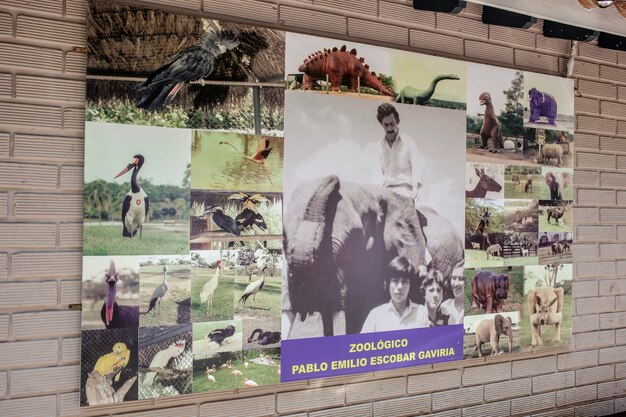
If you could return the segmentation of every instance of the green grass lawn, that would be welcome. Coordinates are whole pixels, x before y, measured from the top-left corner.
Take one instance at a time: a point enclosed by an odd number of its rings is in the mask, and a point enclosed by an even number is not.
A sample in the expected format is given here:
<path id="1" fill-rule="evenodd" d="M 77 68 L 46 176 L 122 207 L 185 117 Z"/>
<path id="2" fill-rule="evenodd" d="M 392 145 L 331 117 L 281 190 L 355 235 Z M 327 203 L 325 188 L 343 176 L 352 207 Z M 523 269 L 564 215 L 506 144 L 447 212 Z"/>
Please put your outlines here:
<path id="1" fill-rule="evenodd" d="M 503 300 L 502 310 L 507 312 L 512 311 L 521 311 L 525 308 L 524 283 L 524 271 L 523 267 L 514 267 L 510 272 L 507 267 L 489 268 L 489 270 L 497 274 L 509 274 L 509 290 L 507 299 Z M 485 309 L 480 308 L 472 310 L 471 306 L 472 302 L 472 280 L 477 270 L 465 268 L 466 283 L 465 288 L 465 316 L 482 314 L 486 313 Z"/>
<path id="2" fill-rule="evenodd" d="M 514 266 L 533 265 L 537 265 L 540 259 L 536 256 L 521 257 L 517 256 L 519 257 L 505 258 L 504 259 L 504 265 L 507 266 Z"/>
<path id="3" fill-rule="evenodd" d="M 172 325 L 189 323 L 190 317 L 189 299 L 190 295 L 190 280 L 191 268 L 189 264 L 186 265 L 169 265 L 168 278 L 167 277 L 168 289 L 159 306 L 146 314 L 140 314 L 140 327 L 144 327 L 162 325 Z M 151 297 L 154 291 L 163 281 L 163 265 L 140 266 L 140 312 L 143 313 L 148 310 Z"/>
<path id="4" fill-rule="evenodd" d="M 166 254 L 170 255 L 189 254 L 189 222 L 184 222 L 175 224 L 151 223 L 144 224 L 142 240 L 137 235 L 134 239 L 122 237 L 122 227 L 121 222 L 97 224 L 99 223 L 84 222 L 84 245 L 83 252 L 85 256 L 100 255 L 151 255 Z"/>
<path id="5" fill-rule="evenodd" d="M 504 197 L 507 199 L 531 199 L 536 200 L 540 198 L 541 188 L 543 183 L 541 174 L 534 174 L 533 177 L 532 192 L 525 192 L 523 187 L 520 193 L 517 190 L 517 184 L 513 183 L 510 179 L 511 176 L 507 173 L 504 188 Z M 524 186 L 526 182 L 526 175 L 520 175 L 520 182 L 522 186 Z"/>
<path id="6" fill-rule="evenodd" d="M 486 252 L 484 251 L 473 249 L 465 249 L 465 268 L 482 267 L 494 267 L 503 266 L 504 262 L 502 257 L 490 257 L 489 261 L 486 258 Z"/>
<path id="7" fill-rule="evenodd" d="M 193 393 L 218 390 L 227 390 L 237 388 L 246 389 L 243 383 L 243 379 L 246 378 L 255 382 L 260 386 L 265 385 L 278 384 L 280 381 L 279 371 L 280 361 L 280 349 L 270 349 L 264 350 L 257 349 L 244 352 L 227 352 L 219 354 L 209 359 L 204 360 L 194 361 L 193 380 Z M 261 354 L 269 355 L 276 365 L 264 365 L 251 362 L 252 359 L 258 358 Z M 215 378 L 215 382 L 207 380 L 206 367 L 210 368 L 214 365 L 217 371 L 211 375 Z M 219 367 L 230 360 L 233 369 Z M 236 369 L 244 374 L 240 376 L 236 376 L 231 373 Z M 249 363 L 247 368 L 243 365 L 246 361 Z"/>
<path id="8" fill-rule="evenodd" d="M 212 309 L 207 313 L 207 303 L 200 303 L 200 294 L 205 284 L 210 280 L 214 279 L 215 273 L 215 269 L 204 268 L 198 269 L 192 270 L 191 295 L 191 318 L 194 323 L 214 321 L 232 320 L 234 316 L 233 289 L 234 276 L 224 273 L 220 276 L 218 285 L 213 295 Z"/>
<path id="9" fill-rule="evenodd" d="M 236 317 L 240 319 L 280 317 L 281 312 L 282 294 L 282 274 L 279 269 L 273 277 L 266 273 L 264 286 L 256 295 L 256 297 L 250 296 L 244 304 L 239 301 L 246 288 L 250 283 L 246 275 L 239 275 L 235 277 L 234 286 L 234 312 Z M 261 278 L 257 276 L 253 276 L 251 283 Z"/>

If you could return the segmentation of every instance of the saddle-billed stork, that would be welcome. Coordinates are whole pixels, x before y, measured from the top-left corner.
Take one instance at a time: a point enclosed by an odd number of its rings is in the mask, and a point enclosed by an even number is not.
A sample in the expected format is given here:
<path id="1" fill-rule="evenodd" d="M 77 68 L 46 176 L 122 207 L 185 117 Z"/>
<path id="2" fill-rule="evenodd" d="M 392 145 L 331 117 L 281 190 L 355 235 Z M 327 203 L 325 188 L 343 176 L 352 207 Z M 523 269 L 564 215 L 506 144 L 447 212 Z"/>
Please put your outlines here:
<path id="1" fill-rule="evenodd" d="M 142 239 L 142 233 L 143 225 L 147 217 L 149 206 L 149 200 L 147 195 L 137 183 L 137 176 L 139 171 L 143 165 L 145 160 L 144 156 L 140 154 L 135 154 L 131 162 L 113 178 L 118 178 L 132 169 L 131 184 L 131 190 L 127 193 L 122 205 L 122 214 L 123 236 L 131 238 L 135 236 L 138 230 L 140 239 Z"/>

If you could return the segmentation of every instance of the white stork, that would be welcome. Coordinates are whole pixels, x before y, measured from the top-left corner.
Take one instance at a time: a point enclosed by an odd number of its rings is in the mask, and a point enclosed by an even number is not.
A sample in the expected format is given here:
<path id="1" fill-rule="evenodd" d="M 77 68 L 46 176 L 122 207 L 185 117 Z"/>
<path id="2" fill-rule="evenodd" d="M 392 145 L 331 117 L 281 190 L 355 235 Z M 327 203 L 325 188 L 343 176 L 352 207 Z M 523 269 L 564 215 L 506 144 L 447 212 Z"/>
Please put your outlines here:
<path id="1" fill-rule="evenodd" d="M 207 303 L 207 314 L 209 314 L 212 309 L 212 301 L 214 293 L 219 283 L 219 278 L 221 274 L 221 260 L 217 260 L 216 265 L 216 269 L 214 277 L 205 283 L 200 294 L 200 303 Z"/>
<path id="2" fill-rule="evenodd" d="M 137 153 L 128 165 L 114 177 L 114 179 L 119 177 L 132 169 L 131 184 L 131 190 L 127 193 L 122 205 L 123 236 L 131 238 L 135 236 L 138 230 L 140 239 L 142 238 L 142 228 L 147 216 L 149 205 L 149 200 L 147 195 L 137 183 L 137 175 L 145 160 L 143 155 Z"/>

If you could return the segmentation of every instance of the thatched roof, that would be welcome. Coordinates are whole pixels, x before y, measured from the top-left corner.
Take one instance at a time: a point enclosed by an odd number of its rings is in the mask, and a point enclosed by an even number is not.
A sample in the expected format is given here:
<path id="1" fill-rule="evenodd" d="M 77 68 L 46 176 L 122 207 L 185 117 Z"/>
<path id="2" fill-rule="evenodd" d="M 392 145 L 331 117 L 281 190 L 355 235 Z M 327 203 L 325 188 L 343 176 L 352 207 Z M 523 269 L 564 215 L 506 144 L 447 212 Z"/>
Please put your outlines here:
<path id="1" fill-rule="evenodd" d="M 161 66 L 183 49 L 195 43 L 198 37 L 208 30 L 229 29 L 235 32 L 240 40 L 240 45 L 230 53 L 223 54 L 217 61 L 215 70 L 209 79 L 224 81 L 244 81 L 279 82 L 284 79 L 285 34 L 281 31 L 166 12 L 158 10 L 115 4 L 99 0 L 93 0 L 90 5 L 88 17 L 88 50 L 87 73 L 96 75 L 144 77 Z M 209 106 L 225 102 L 235 105 L 249 94 L 249 88 L 241 87 L 237 88 L 218 86 L 203 87 L 189 86 L 185 91 L 181 91 L 177 98 L 181 102 L 197 106 Z M 130 98 L 134 96 L 134 85 L 128 82 L 91 80 L 88 90 L 88 99 Z M 283 93 L 271 94 L 271 90 L 264 93 L 266 103 L 273 106 L 282 105 Z"/>

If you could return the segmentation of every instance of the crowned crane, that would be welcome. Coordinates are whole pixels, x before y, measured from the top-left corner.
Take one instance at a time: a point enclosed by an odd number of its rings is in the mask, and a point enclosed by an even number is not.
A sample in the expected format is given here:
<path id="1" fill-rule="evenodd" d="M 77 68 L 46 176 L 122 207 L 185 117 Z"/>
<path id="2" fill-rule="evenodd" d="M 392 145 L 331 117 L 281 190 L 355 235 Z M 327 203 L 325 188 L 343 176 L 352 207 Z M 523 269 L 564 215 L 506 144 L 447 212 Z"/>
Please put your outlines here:
<path id="1" fill-rule="evenodd" d="M 155 354 L 153 358 L 150 363 L 149 368 L 162 368 L 164 369 L 172 358 L 175 358 L 182 354 L 185 349 L 186 343 L 187 342 L 183 339 L 171 343 L 166 349 L 161 350 Z M 156 378 L 157 372 L 147 372 L 145 377 L 143 381 L 143 386 L 151 386 Z"/>
<path id="2" fill-rule="evenodd" d="M 227 328 L 220 329 L 216 329 L 208 333 L 207 336 L 210 342 L 214 342 L 221 346 L 225 339 L 234 335 L 236 331 L 236 327 L 233 323 L 225 327 Z"/>
<path id="3" fill-rule="evenodd" d="M 253 302 L 255 299 L 255 295 L 263 288 L 265 281 L 265 277 L 264 273 L 260 279 L 252 282 L 247 286 L 239 300 L 239 302 L 245 304 L 247 300 L 250 296 L 253 296 Z"/>
<path id="4" fill-rule="evenodd" d="M 148 313 L 156 307 L 158 301 L 158 310 L 160 310 L 160 306 L 161 300 L 168 290 L 167 277 L 168 270 L 169 270 L 167 265 L 163 265 L 163 281 L 153 292 L 149 304 L 149 309 L 145 312 Z M 157 309 L 155 309 L 155 314 L 157 313 Z"/>
<path id="5" fill-rule="evenodd" d="M 270 140 L 265 138 L 260 138 L 257 145 L 257 150 L 253 156 L 250 156 L 243 153 L 236 147 L 228 141 L 220 141 L 219 144 L 222 145 L 222 144 L 227 145 L 231 147 L 245 159 L 258 165 L 263 169 L 271 184 L 273 185 L 269 172 L 265 166 L 265 162 L 270 153 L 272 149 L 270 146 Z"/>
<path id="6" fill-rule="evenodd" d="M 118 328 L 137 328 L 139 324 L 139 308 L 130 306 L 120 306 L 116 301 L 116 285 L 119 279 L 119 274 L 116 270 L 114 261 L 111 259 L 109 268 L 105 274 L 105 281 L 107 285 L 107 291 L 106 298 L 101 310 L 101 318 L 107 329 Z"/>
<path id="7" fill-rule="evenodd" d="M 131 162 L 114 177 L 114 179 L 121 176 L 132 169 L 131 184 L 131 190 L 127 193 L 122 205 L 122 214 L 123 236 L 131 238 L 135 236 L 138 230 L 140 239 L 142 238 L 142 231 L 143 225 L 147 217 L 149 206 L 149 200 L 147 195 L 137 183 L 137 176 L 139 171 L 143 165 L 145 160 L 144 156 L 140 154 L 135 154 Z"/>
<path id="8" fill-rule="evenodd" d="M 207 314 L 209 314 L 212 309 L 212 301 L 214 293 L 219 283 L 219 278 L 221 274 L 221 260 L 218 259 L 216 262 L 216 270 L 212 279 L 211 279 L 205 283 L 200 294 L 200 303 L 207 303 Z"/>
<path id="9" fill-rule="evenodd" d="M 259 194 L 249 195 L 245 193 L 239 192 L 228 197 L 228 199 L 233 199 L 242 201 L 243 205 L 243 211 L 236 216 L 235 221 L 240 229 L 243 230 L 251 228 L 255 225 L 264 231 L 267 230 L 267 226 L 263 217 L 257 210 L 257 204 L 262 201 L 266 202 L 270 200 L 264 197 Z"/>
<path id="10" fill-rule="evenodd" d="M 183 50 L 173 57 L 169 62 L 152 72 L 145 82 L 138 84 L 137 89 L 142 95 L 136 103 L 137 107 L 152 111 L 172 101 L 185 82 L 195 81 L 209 77 L 213 73 L 217 58 L 225 52 L 238 46 L 240 42 L 234 32 L 227 30 L 223 30 L 216 32 L 208 32 L 198 38 L 195 44 Z"/>
<path id="11" fill-rule="evenodd" d="M 221 229 L 230 233 L 236 236 L 240 236 L 240 231 L 234 219 L 224 213 L 223 207 L 216 206 L 211 208 L 203 213 L 205 215 L 212 213 L 212 219 L 215 224 Z"/>

